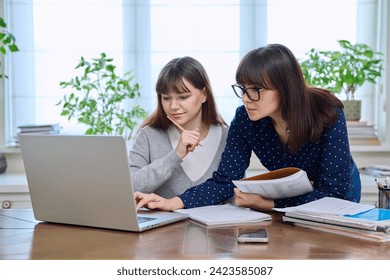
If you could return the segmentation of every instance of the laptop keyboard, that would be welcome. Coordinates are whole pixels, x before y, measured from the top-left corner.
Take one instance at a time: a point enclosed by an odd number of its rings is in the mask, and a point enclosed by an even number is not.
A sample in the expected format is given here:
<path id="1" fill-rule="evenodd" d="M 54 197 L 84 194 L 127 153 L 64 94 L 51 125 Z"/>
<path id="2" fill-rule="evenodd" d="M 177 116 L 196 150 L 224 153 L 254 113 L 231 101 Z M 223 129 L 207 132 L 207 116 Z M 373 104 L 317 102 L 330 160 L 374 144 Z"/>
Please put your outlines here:
<path id="1" fill-rule="evenodd" d="M 142 223 L 146 222 L 157 219 L 152 217 L 138 216 L 138 223 Z"/>

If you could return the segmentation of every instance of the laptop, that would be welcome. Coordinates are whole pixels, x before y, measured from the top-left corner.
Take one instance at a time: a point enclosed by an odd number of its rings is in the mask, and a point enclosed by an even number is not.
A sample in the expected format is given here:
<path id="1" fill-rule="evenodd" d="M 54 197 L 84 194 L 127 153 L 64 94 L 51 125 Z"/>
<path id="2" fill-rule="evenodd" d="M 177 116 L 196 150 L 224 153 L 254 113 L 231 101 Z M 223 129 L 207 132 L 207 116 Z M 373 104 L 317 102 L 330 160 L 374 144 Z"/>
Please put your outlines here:
<path id="1" fill-rule="evenodd" d="M 40 221 L 103 228 L 139 232 L 185 219 L 189 216 L 179 213 L 160 211 L 153 211 L 145 209 L 136 211 L 130 172 L 127 147 L 125 139 L 121 136 L 60 135 L 28 134 L 20 134 L 20 144 L 29 190 L 35 219 Z"/>

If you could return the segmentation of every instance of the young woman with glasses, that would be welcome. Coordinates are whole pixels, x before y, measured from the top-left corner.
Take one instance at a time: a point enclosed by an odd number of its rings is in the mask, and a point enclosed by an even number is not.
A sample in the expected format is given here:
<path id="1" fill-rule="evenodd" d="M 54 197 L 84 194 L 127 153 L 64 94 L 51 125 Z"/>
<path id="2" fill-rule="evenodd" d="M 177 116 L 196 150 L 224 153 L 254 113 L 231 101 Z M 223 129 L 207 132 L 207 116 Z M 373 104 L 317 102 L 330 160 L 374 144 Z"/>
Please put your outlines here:
<path id="1" fill-rule="evenodd" d="M 204 183 L 191 188 L 177 197 L 170 199 L 149 195 L 138 198 L 138 205 L 165 210 L 172 210 L 180 208 L 189 208 L 220 203 L 235 195 L 236 205 L 263 211 L 268 211 L 275 207 L 295 206 L 328 196 L 360 202 L 361 186 L 358 170 L 351 156 L 348 139 L 346 123 L 342 102 L 329 92 L 323 89 L 307 87 L 299 63 L 288 48 L 279 44 L 272 44 L 251 51 L 241 60 L 236 73 L 236 84 L 232 86 L 235 93 L 244 103 L 238 108 L 230 127 L 226 147 L 219 166 L 213 177 Z M 297 167 L 305 170 L 315 190 L 306 194 L 290 198 L 270 200 L 256 194 L 243 193 L 233 186 L 232 180 L 238 180 L 244 177 L 253 151 L 263 165 L 270 171 L 286 167 Z"/>

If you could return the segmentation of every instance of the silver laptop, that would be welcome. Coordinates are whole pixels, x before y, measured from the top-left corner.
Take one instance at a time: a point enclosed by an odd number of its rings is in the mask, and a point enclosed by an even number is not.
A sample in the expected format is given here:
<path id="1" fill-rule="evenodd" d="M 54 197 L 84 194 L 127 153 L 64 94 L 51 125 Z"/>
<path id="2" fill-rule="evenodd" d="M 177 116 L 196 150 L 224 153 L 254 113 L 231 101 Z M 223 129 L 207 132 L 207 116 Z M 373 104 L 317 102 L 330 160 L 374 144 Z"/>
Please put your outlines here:
<path id="1" fill-rule="evenodd" d="M 113 229 L 131 231 L 142 231 L 188 218 L 188 216 L 178 213 L 142 210 L 136 213 L 126 143 L 123 137 L 119 136 L 56 135 L 20 134 L 20 145 L 35 219 L 41 221 Z"/>

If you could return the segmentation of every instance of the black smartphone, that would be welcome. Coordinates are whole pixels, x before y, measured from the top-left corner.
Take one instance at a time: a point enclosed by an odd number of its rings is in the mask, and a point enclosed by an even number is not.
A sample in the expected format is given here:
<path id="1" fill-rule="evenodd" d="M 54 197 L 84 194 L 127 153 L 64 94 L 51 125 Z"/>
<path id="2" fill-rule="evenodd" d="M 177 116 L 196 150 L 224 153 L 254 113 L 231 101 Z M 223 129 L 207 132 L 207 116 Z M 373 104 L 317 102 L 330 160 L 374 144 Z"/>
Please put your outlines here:
<path id="1" fill-rule="evenodd" d="M 259 230 L 251 231 L 252 232 L 239 233 L 237 238 L 239 243 L 267 243 L 268 241 L 268 234 L 266 229 L 257 229 Z"/>

